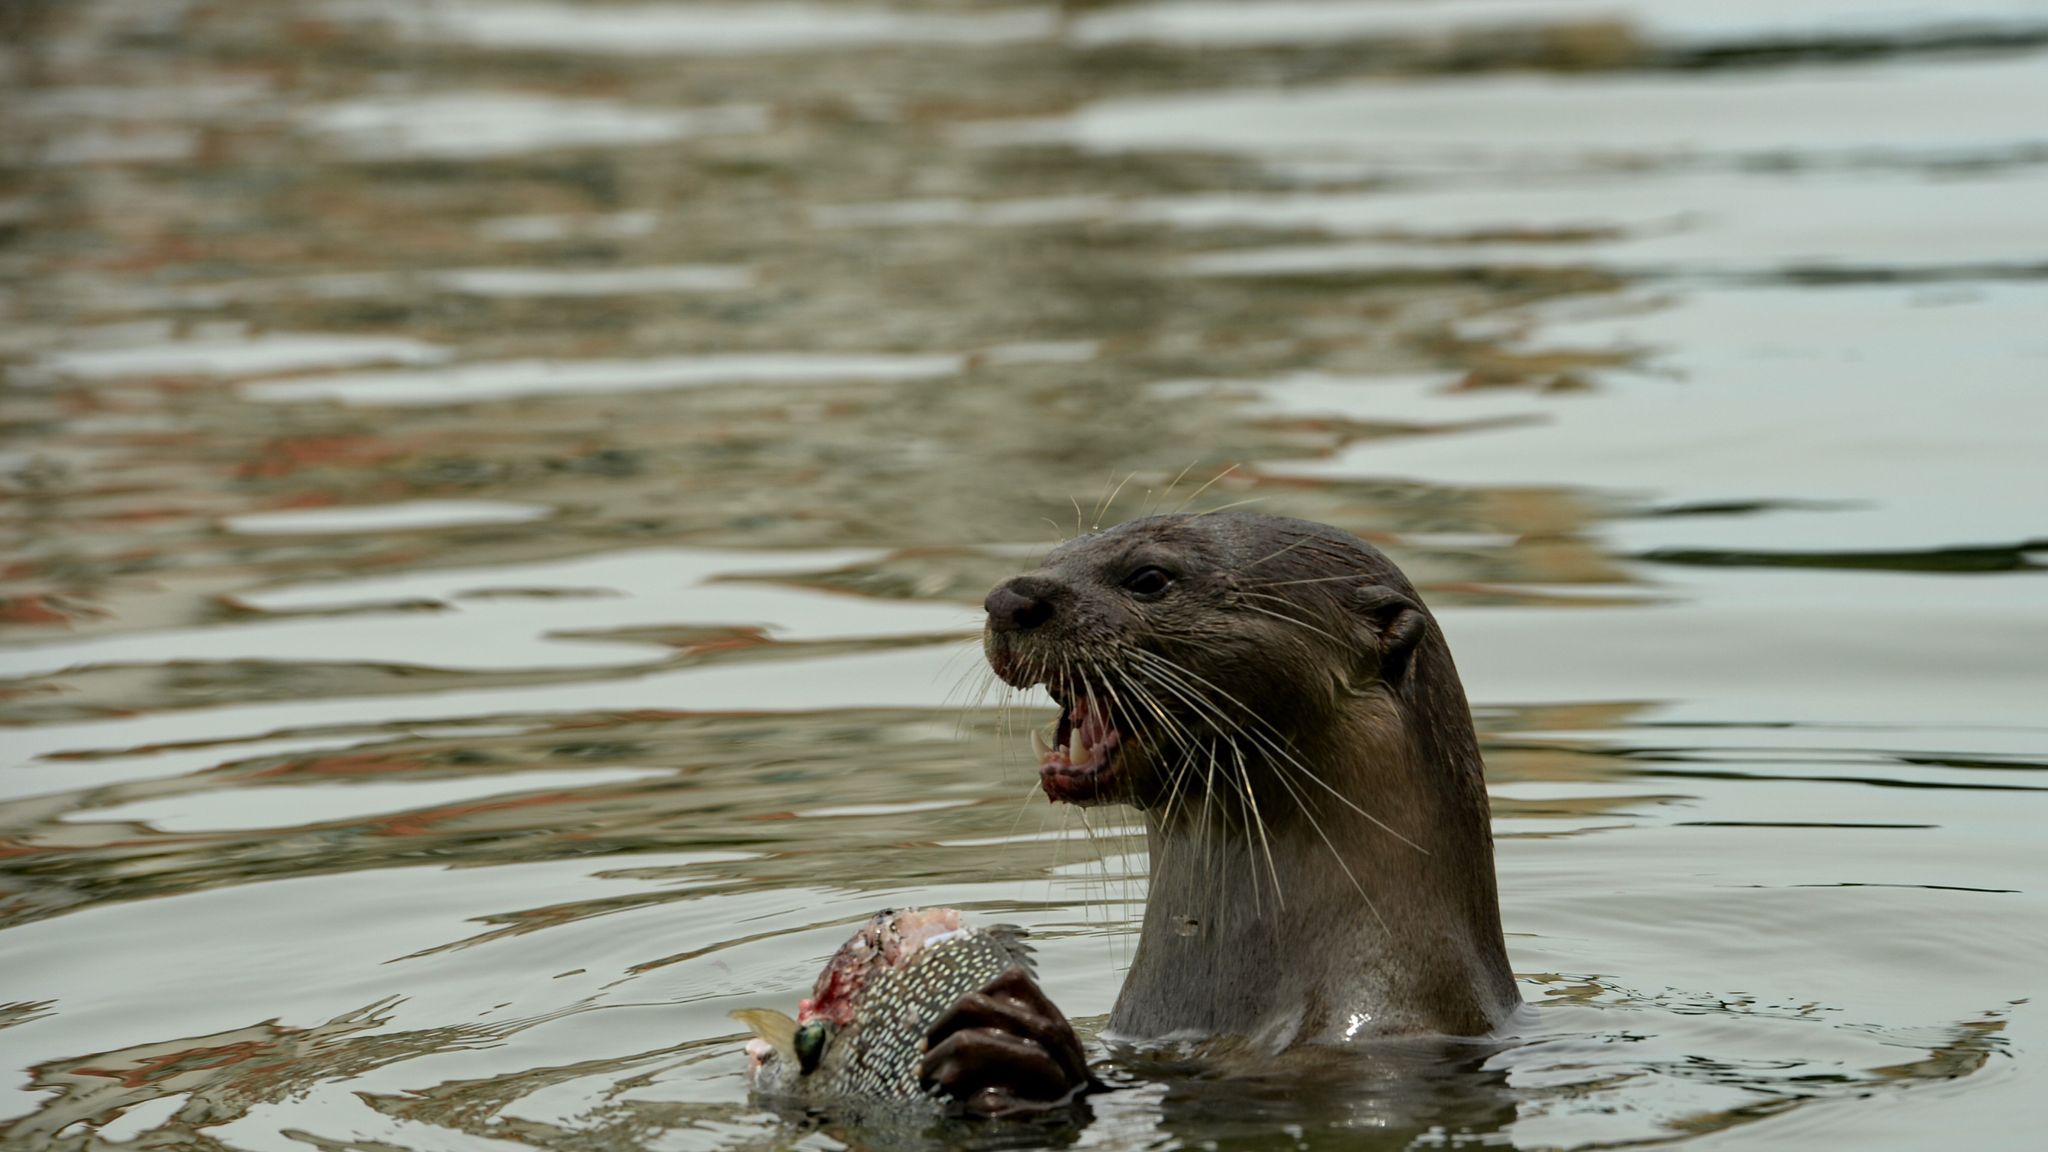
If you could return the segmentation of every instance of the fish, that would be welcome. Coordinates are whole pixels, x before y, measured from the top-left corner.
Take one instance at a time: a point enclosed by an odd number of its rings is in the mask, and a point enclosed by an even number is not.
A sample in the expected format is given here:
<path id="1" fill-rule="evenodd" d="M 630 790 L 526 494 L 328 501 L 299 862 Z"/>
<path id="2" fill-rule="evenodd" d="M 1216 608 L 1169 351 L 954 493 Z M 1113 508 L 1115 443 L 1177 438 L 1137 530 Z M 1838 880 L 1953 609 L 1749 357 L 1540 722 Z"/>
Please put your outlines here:
<path id="1" fill-rule="evenodd" d="M 749 1093 L 770 1106 L 817 1109 L 835 1106 L 923 1105 L 937 1112 L 944 1102 L 918 1082 L 927 1033 L 962 997 L 979 990 L 1014 967 L 1033 974 L 1024 930 L 1015 926 L 963 927 L 957 908 L 882 910 L 854 933 L 825 966 L 794 1017 L 770 1008 L 741 1009 L 730 1014 L 753 1034 L 746 1046 Z"/>

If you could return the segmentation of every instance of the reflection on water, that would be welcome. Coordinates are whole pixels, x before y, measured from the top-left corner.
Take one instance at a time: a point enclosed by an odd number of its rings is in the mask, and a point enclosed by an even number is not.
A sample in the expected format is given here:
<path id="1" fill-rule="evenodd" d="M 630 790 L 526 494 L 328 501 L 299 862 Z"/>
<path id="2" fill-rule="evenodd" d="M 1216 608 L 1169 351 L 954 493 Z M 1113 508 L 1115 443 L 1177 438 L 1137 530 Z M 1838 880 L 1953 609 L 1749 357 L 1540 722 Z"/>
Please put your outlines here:
<path id="1" fill-rule="evenodd" d="M 974 636 L 981 593 L 1061 536 L 1153 508 L 1252 506 L 1340 523 L 1387 549 L 1441 609 L 1486 742 L 1510 950 L 1532 1008 L 1517 1034 L 1481 1044 L 1415 1043 L 1225 1083 L 1131 1052 L 1083 1132 L 1012 1133 L 1011 1144 L 1435 1146 L 2028 1146 L 2038 1110 L 2048 615 L 2041 431 L 2048 9 L 2037 2 L 1410 0 L 962 5 L 97 0 L 0 8 L 6 55 L 0 249 L 8 558 L 0 593 L 0 1063 L 17 1073 L 0 1104 L 9 1146 L 730 1148 L 860 1142 L 861 1132 L 788 1130 L 746 1106 L 730 1008 L 788 1002 L 853 924 L 882 904 L 951 903 L 1034 930 L 1048 988 L 1088 1028 L 1107 1014 L 1131 947 L 1145 871 L 1129 816 L 1046 806 L 1019 736 L 1035 716 L 981 693 Z"/>

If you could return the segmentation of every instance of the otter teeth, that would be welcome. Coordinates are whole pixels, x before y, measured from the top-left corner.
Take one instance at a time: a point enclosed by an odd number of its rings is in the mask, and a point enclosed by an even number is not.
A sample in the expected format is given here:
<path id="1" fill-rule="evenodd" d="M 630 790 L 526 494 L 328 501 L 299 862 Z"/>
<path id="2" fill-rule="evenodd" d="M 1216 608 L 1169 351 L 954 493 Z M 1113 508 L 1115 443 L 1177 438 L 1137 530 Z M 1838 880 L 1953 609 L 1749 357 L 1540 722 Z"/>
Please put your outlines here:
<path id="1" fill-rule="evenodd" d="M 1043 761 L 1057 754 L 1064 754 L 1069 765 L 1080 766 L 1087 764 L 1091 751 L 1082 730 L 1082 725 L 1073 726 L 1066 744 L 1062 746 L 1056 743 L 1056 724 L 1051 735 L 1046 729 L 1031 729 L 1030 734 L 1031 744 L 1035 755 Z"/>

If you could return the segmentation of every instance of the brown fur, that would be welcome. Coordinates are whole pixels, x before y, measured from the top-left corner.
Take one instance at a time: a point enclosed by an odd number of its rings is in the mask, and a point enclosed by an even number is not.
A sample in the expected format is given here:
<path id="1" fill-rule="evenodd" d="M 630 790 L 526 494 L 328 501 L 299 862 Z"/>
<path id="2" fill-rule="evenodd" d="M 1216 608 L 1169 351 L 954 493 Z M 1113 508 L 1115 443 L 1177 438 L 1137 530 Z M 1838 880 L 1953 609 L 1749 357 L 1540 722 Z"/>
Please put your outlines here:
<path id="1" fill-rule="evenodd" d="M 1037 568 L 991 593 L 991 613 L 1022 598 L 1044 606 L 1045 618 L 987 633 L 990 664 L 1013 685 L 1047 683 L 1063 703 L 1083 691 L 1109 709 L 1126 737 L 1107 793 L 1144 811 L 1153 870 L 1143 933 L 1109 1027 L 1126 1038 L 1236 1037 L 1261 1050 L 1419 1032 L 1477 1035 L 1499 1028 L 1519 1003 L 1501 937 L 1483 769 L 1465 697 L 1441 630 L 1403 574 L 1377 549 L 1329 525 L 1259 514 L 1152 516 L 1062 544 Z M 1158 596 L 1138 596 L 1123 584 L 1144 567 L 1163 568 L 1173 580 Z"/>

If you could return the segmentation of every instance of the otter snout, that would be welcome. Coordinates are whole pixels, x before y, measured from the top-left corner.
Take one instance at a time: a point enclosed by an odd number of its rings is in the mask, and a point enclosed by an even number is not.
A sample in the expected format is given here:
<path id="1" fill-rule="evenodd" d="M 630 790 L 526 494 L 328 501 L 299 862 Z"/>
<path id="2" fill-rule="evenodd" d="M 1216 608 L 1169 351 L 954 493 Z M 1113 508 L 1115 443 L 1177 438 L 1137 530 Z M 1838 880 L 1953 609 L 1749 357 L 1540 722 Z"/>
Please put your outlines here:
<path id="1" fill-rule="evenodd" d="M 1021 632 L 1033 629 L 1051 619 L 1055 613 L 1051 586 L 1046 580 L 1020 575 L 993 589 L 984 602 L 989 628 L 992 632 Z"/>

